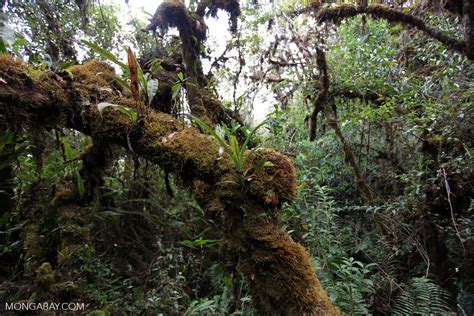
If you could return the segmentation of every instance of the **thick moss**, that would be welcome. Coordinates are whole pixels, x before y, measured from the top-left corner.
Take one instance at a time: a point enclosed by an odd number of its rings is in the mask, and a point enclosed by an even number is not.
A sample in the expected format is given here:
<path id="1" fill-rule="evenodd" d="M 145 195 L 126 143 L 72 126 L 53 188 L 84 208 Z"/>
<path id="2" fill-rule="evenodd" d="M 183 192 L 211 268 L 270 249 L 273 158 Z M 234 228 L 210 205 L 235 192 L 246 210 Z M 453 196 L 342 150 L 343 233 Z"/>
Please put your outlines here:
<path id="1" fill-rule="evenodd" d="M 272 314 L 295 315 L 309 314 L 314 315 L 339 315 L 339 311 L 334 307 L 319 283 L 307 252 L 300 244 L 294 242 L 278 225 L 255 217 L 244 221 L 244 242 L 242 246 L 245 251 L 241 257 L 240 268 L 249 280 L 257 308 Z"/>
<path id="2" fill-rule="evenodd" d="M 100 86 L 98 87 L 109 86 L 113 82 L 112 79 L 102 75 L 99 73 L 113 74 L 114 70 L 112 67 L 105 63 L 94 60 L 88 61 L 81 65 L 75 65 L 69 68 L 69 69 L 73 75 L 73 80 L 82 84 L 87 85 L 91 85 L 89 84 Z"/>
<path id="3" fill-rule="evenodd" d="M 163 147 L 181 159 L 181 172 L 185 178 L 189 175 L 197 176 L 197 173 L 210 174 L 214 173 L 218 170 L 222 169 L 228 160 L 227 156 L 219 156 L 219 150 L 220 146 L 216 140 L 211 136 L 202 134 L 196 129 L 189 128 L 169 136 L 164 140 Z"/>
<path id="4" fill-rule="evenodd" d="M 251 190 L 255 195 L 262 199 L 264 203 L 273 206 L 277 206 L 284 202 L 294 200 L 297 194 L 296 181 L 296 171 L 294 165 L 288 157 L 274 150 L 268 149 L 261 149 L 256 151 L 249 160 L 251 161 L 251 165 L 254 167 L 258 165 L 263 161 L 270 162 L 272 166 L 262 168 L 260 171 L 256 171 L 256 173 L 249 182 Z M 249 168 L 253 167 L 247 166 Z"/>
<path id="5" fill-rule="evenodd" d="M 33 297 L 38 300 L 43 300 L 51 298 L 51 294 L 50 290 L 55 281 L 55 275 L 51 265 L 49 262 L 45 262 L 40 265 L 36 271 L 36 277 L 34 282 L 35 284 L 35 291 Z"/>

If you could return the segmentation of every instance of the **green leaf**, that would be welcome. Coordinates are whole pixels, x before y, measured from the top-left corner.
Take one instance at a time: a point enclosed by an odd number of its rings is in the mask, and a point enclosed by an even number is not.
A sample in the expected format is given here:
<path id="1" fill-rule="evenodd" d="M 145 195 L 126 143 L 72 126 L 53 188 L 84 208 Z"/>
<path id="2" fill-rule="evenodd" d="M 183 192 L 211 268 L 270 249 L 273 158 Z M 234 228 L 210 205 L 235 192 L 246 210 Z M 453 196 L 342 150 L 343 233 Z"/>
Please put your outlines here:
<path id="1" fill-rule="evenodd" d="M 58 67 L 58 70 L 65 70 L 72 66 L 73 66 L 77 63 L 76 62 L 72 60 L 70 61 L 65 62 Z"/>
<path id="2" fill-rule="evenodd" d="M 16 161 L 16 159 L 24 153 L 28 147 L 27 145 L 22 145 L 16 147 L 14 152 L 12 153 L 7 154 L 8 156 L 0 165 L 0 170 L 1 170 L 7 167 Z M 4 156 L 6 154 L 2 154 L 1 150 L 0 152 L 0 156 Z"/>
<path id="3" fill-rule="evenodd" d="M 193 248 L 200 247 L 202 246 L 215 244 L 219 240 L 212 240 L 202 239 L 202 237 L 199 238 L 194 240 L 184 240 L 179 243 L 182 244 L 182 245 Z"/>
<path id="4" fill-rule="evenodd" d="M 81 200 L 83 197 L 84 199 L 85 191 L 84 181 L 78 171 L 76 173 L 77 182 L 77 186 L 78 192 L 80 196 Z"/>
<path id="5" fill-rule="evenodd" d="M 106 108 L 111 107 L 115 108 L 121 112 L 122 113 L 128 116 L 131 121 L 134 122 L 137 120 L 137 113 L 133 110 L 127 107 L 120 105 L 110 103 L 106 102 L 102 102 L 96 105 L 100 114 L 102 117 L 102 114 L 105 109 Z"/>
<path id="6" fill-rule="evenodd" d="M 150 105 L 152 101 L 158 90 L 159 83 L 157 79 L 149 79 L 147 83 L 147 91 L 148 105 Z"/>
<path id="7" fill-rule="evenodd" d="M 181 90 L 181 84 L 179 83 L 177 83 L 172 86 L 172 97 L 173 101 L 177 97 Z"/>
<path id="8" fill-rule="evenodd" d="M 73 152 L 72 148 L 69 143 L 65 140 L 63 140 L 63 145 L 65 153 L 66 158 L 68 161 L 73 159 Z"/>
<path id="9" fill-rule="evenodd" d="M 137 113 L 131 109 L 127 108 L 128 107 L 119 106 L 118 109 L 120 112 L 128 116 L 131 121 L 134 122 L 137 120 Z"/>
<path id="10" fill-rule="evenodd" d="M 5 44 L 3 40 L 3 39 L 0 38 L 0 53 L 7 53 L 6 45 Z"/>
<path id="11" fill-rule="evenodd" d="M 228 288 L 232 288 L 233 284 L 231 278 L 227 277 L 229 276 L 224 276 L 223 281 L 224 285 Z"/>
<path id="12" fill-rule="evenodd" d="M 6 132 L 2 135 L 0 135 L 0 153 L 2 152 L 6 145 L 8 145 L 12 143 L 13 141 L 13 133 L 9 132 Z"/>
<path id="13" fill-rule="evenodd" d="M 110 78 L 114 80 L 118 83 L 123 87 L 129 90 L 130 90 L 130 85 L 123 79 L 119 76 L 113 74 L 101 72 L 100 72 L 95 75 L 97 76 L 102 75 Z"/>
<path id="14" fill-rule="evenodd" d="M 89 47 L 89 48 L 103 57 L 116 64 L 120 66 L 124 71 L 128 71 L 128 66 L 124 63 L 118 60 L 118 58 L 108 51 L 100 47 L 96 44 L 89 41 L 83 40 L 81 40 L 82 43 Z"/>

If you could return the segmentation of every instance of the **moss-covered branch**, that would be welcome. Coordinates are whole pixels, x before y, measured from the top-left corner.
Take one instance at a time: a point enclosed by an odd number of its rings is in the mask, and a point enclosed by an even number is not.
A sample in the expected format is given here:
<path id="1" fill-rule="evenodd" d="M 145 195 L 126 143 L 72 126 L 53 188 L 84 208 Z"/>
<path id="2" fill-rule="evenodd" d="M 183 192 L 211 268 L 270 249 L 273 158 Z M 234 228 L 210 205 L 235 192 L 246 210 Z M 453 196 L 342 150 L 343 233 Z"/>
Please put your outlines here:
<path id="1" fill-rule="evenodd" d="M 346 163 L 351 166 L 356 184 L 366 203 L 373 204 L 375 199 L 371 190 L 363 178 L 359 165 L 356 160 L 351 147 L 345 138 L 339 126 L 334 99 L 334 93 L 330 94 L 329 92 L 330 82 L 328 70 L 325 53 L 321 48 L 316 47 L 316 59 L 320 77 L 319 82 L 319 91 L 314 102 L 314 106 L 313 111 L 309 119 L 310 127 L 310 139 L 312 142 L 316 137 L 317 125 L 317 117 L 319 113 L 324 114 L 325 119 L 335 132 L 337 137 L 341 144 L 345 157 Z"/>
<path id="2" fill-rule="evenodd" d="M 328 97 L 328 92 L 330 83 L 329 78 L 328 69 L 324 51 L 320 48 L 316 46 L 316 56 L 317 66 L 320 73 L 320 82 L 319 91 L 314 102 L 314 108 L 309 120 L 310 124 L 310 140 L 312 141 L 316 138 L 317 122 L 317 116 L 326 105 Z"/>
<path id="3" fill-rule="evenodd" d="M 177 27 L 182 45 L 182 54 L 186 69 L 186 89 L 190 107 L 192 113 L 208 123 L 213 124 L 222 122 L 229 123 L 233 120 L 243 122 L 238 114 L 225 107 L 217 98 L 204 89 L 207 85 L 207 80 L 203 73 L 200 57 L 202 53 L 203 43 L 206 37 L 207 28 L 202 16 L 189 12 L 185 5 L 179 1 L 175 1 L 170 0 L 162 3 L 157 9 L 145 31 L 151 31 L 158 28 L 165 31 L 172 27 Z"/>
<path id="4" fill-rule="evenodd" d="M 0 115 L 6 119 L 2 123 L 11 130 L 34 127 L 51 128 L 68 127 L 104 141 L 132 149 L 137 154 L 180 176 L 182 183 L 190 188 L 198 202 L 208 211 L 218 215 L 223 220 L 219 225 L 232 246 L 232 250 L 240 257 L 239 267 L 249 282 L 255 304 L 260 312 L 268 314 L 291 314 L 338 315 L 337 311 L 321 288 L 306 251 L 302 246 L 294 242 L 280 226 L 279 215 L 281 204 L 294 198 L 296 194 L 296 178 L 294 166 L 288 158 L 272 150 L 258 150 L 246 166 L 252 176 L 238 182 L 239 176 L 228 156 L 219 154 L 219 144 L 213 137 L 199 133 L 198 129 L 186 128 L 185 124 L 169 115 L 150 110 L 136 122 L 131 122 L 127 116 L 113 109 L 106 109 L 101 117 L 95 105 L 103 100 L 138 110 L 142 105 L 115 92 L 112 85 L 101 76 L 94 76 L 97 71 L 111 71 L 105 66 L 93 61 L 72 68 L 74 79 L 64 80 L 52 73 L 32 71 L 25 64 L 13 60 L 7 55 L 0 55 Z M 263 160 L 270 161 L 272 166 L 251 174 L 255 167 Z"/>
<path id="5" fill-rule="evenodd" d="M 445 34 L 441 31 L 429 26 L 421 19 L 413 15 L 382 5 L 357 6 L 357 5 L 344 4 L 338 6 L 321 9 L 317 14 L 317 19 L 320 23 L 330 21 L 336 21 L 356 16 L 362 14 L 368 14 L 375 18 L 385 19 L 390 22 L 397 23 L 415 28 L 446 45 L 450 49 L 466 55 L 468 58 L 472 59 L 472 53 L 467 48 L 466 42 L 449 36 Z"/>

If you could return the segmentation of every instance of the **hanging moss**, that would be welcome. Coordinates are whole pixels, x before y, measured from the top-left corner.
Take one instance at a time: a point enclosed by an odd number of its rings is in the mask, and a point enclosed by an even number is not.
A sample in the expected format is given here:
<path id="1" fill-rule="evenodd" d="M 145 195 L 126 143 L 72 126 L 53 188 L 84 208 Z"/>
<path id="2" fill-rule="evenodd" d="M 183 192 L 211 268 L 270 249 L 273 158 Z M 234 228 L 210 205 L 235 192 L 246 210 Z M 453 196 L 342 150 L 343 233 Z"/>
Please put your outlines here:
<path id="1" fill-rule="evenodd" d="M 186 66 L 186 91 L 192 114 L 198 117 L 211 126 L 221 122 L 230 123 L 232 119 L 241 122 L 240 116 L 227 108 L 216 98 L 212 96 L 204 89 L 207 85 L 207 80 L 203 73 L 200 57 L 202 53 L 202 44 L 206 36 L 206 28 L 202 14 L 191 14 L 182 2 L 174 0 L 170 0 L 164 2 L 159 6 L 145 31 L 155 30 L 157 28 L 165 31 L 172 27 L 177 27 L 179 31 L 181 42 L 183 60 Z M 225 8 L 234 14 L 240 14 L 240 9 L 237 1 L 213 1 L 210 5 L 217 10 L 217 8 Z"/>
<path id="2" fill-rule="evenodd" d="M 239 1 L 233 0 L 214 0 L 210 2 L 209 10 L 209 14 L 216 18 L 218 9 L 224 10 L 229 13 L 230 18 L 229 23 L 231 32 L 236 33 L 238 24 L 237 20 L 241 13 L 240 4 L 239 6 Z"/>
<path id="3" fill-rule="evenodd" d="M 315 100 L 314 101 L 314 108 L 309 120 L 310 126 L 310 139 L 311 141 L 315 140 L 316 136 L 317 128 L 317 118 L 319 113 L 327 106 L 328 98 L 328 92 L 330 83 L 327 64 L 326 60 L 325 53 L 320 47 L 316 47 L 316 60 L 320 78 L 319 83 L 319 90 Z"/>

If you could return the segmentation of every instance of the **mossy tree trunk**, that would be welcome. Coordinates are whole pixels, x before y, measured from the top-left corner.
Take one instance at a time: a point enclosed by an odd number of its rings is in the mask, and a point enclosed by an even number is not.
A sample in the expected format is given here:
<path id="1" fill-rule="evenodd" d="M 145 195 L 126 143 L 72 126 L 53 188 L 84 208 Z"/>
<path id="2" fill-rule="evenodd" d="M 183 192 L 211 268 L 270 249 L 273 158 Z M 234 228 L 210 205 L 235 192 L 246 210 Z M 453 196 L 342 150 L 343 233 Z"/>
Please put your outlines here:
<path id="1" fill-rule="evenodd" d="M 296 194 L 296 176 L 293 164 L 287 157 L 273 150 L 258 150 L 245 167 L 253 177 L 245 179 L 236 171 L 230 158 L 226 155 L 220 155 L 219 144 L 212 136 L 202 134 L 196 129 L 187 127 L 170 115 L 149 110 L 147 115 L 132 123 L 128 117 L 113 109 L 106 109 L 101 117 L 95 104 L 105 101 L 137 109 L 144 106 L 114 90 L 113 85 L 102 77 L 95 76 L 101 66 L 95 61 L 73 68 L 74 80 L 64 80 L 50 73 L 29 73 L 26 65 L 6 55 L 0 55 L 0 76 L 5 80 L 0 85 L 0 113 L 6 120 L 11 128 L 71 128 L 109 143 L 133 149 L 136 154 L 179 176 L 183 184 L 190 187 L 197 201 L 209 212 L 213 212 L 223 219 L 219 225 L 240 259 L 239 267 L 249 282 L 256 307 L 263 313 L 335 315 L 339 313 L 332 304 L 319 283 L 306 250 L 292 239 L 280 226 L 279 214 L 282 203 L 294 199 Z M 263 158 L 274 165 L 252 174 L 254 169 Z M 67 205 L 57 200 L 54 204 L 60 207 Z M 84 77 L 79 74 L 91 73 Z"/>

